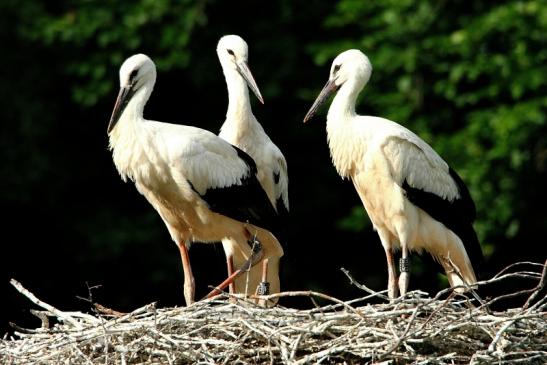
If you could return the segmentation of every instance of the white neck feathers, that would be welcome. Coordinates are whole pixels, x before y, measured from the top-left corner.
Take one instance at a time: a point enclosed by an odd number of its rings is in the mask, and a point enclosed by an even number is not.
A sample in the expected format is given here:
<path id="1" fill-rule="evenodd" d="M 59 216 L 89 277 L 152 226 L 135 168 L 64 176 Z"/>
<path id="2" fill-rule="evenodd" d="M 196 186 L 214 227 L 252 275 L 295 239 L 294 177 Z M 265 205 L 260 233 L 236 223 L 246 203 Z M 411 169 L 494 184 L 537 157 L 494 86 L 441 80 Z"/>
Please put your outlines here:
<path id="1" fill-rule="evenodd" d="M 349 177 L 354 169 L 354 161 L 353 156 L 359 156 L 366 152 L 362 149 L 367 147 L 361 143 L 357 143 L 353 129 L 355 119 L 357 116 L 355 112 L 355 103 L 360 91 L 361 90 L 349 81 L 341 86 L 330 106 L 327 117 L 327 138 L 331 154 L 332 161 L 338 172 L 343 178 Z"/>
<path id="2" fill-rule="evenodd" d="M 142 161 L 145 154 L 144 148 L 145 142 L 141 139 L 145 138 L 143 125 L 145 121 L 143 117 L 143 109 L 152 91 L 152 87 L 145 85 L 132 97 L 109 136 L 110 149 L 112 150 L 114 163 L 124 182 L 128 177 L 134 180 L 135 176 L 133 168 L 136 161 Z"/>
<path id="3" fill-rule="evenodd" d="M 237 121 L 242 122 L 247 120 L 249 115 L 252 115 L 249 92 L 247 85 L 243 77 L 235 70 L 231 69 L 227 70 L 225 68 L 224 72 L 226 80 L 228 92 L 228 109 L 226 117 L 226 121 Z"/>

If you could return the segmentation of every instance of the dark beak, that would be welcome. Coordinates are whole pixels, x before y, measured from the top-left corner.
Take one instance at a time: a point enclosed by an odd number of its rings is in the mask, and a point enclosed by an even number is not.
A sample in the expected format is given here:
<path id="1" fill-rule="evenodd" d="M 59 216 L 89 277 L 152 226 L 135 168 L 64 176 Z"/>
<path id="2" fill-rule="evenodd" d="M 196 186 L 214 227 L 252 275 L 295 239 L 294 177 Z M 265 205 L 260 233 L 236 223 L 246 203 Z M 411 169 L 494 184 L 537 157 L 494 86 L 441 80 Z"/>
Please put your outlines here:
<path id="1" fill-rule="evenodd" d="M 135 93 L 134 84 L 129 86 L 125 86 L 121 88 L 118 94 L 112 114 L 110 120 L 107 131 L 108 135 L 112 131 L 132 97 Z"/>
<path id="2" fill-rule="evenodd" d="M 237 65 L 237 69 L 238 71 L 245 80 L 250 88 L 262 104 L 264 104 L 264 101 L 257 85 L 248 66 L 247 62 L 238 62 Z"/>
<path id="3" fill-rule="evenodd" d="M 305 123 L 314 116 L 319 107 L 327 100 L 330 95 L 336 91 L 338 87 L 335 83 L 335 79 L 330 79 L 323 88 L 310 109 L 306 115 L 304 119 L 304 123 Z"/>

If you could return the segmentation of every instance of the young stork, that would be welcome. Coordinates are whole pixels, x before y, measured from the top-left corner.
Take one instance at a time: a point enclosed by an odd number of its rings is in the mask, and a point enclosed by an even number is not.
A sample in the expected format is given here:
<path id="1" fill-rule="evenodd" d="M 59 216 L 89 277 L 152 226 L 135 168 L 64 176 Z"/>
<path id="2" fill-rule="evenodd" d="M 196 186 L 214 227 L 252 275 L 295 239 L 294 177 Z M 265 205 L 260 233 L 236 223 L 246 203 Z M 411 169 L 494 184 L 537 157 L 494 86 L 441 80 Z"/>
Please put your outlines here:
<path id="1" fill-rule="evenodd" d="M 391 299 L 397 296 L 397 283 L 393 255 L 393 249 L 401 249 L 400 272 L 398 283 L 401 296 L 407 292 L 410 268 L 408 256 L 409 251 L 427 251 L 443 266 L 451 286 L 472 285 L 477 282 L 471 261 L 476 267 L 482 260 L 482 251 L 472 224 L 476 215 L 475 207 L 468 190 L 461 179 L 433 149 L 415 134 L 401 125 L 386 119 L 370 116 L 360 116 L 355 113 L 355 105 L 357 97 L 371 76 L 372 67 L 368 58 L 360 50 L 349 50 L 338 55 L 332 63 L 329 79 L 305 117 L 304 122 L 308 121 L 331 94 L 337 92 L 328 111 L 326 128 L 332 160 L 341 177 L 351 179 L 378 234 L 386 254 L 388 267 L 388 294 Z"/>
<path id="2" fill-rule="evenodd" d="M 280 257 L 283 251 L 277 240 L 269 231 L 275 228 L 276 214 L 256 177 L 256 167 L 254 161 L 244 152 L 228 143 L 209 131 L 189 126 L 171 124 L 143 119 L 143 109 L 152 91 L 156 78 L 156 69 L 152 60 L 144 54 L 137 54 L 127 59 L 120 68 L 120 89 L 108 128 L 108 132 L 114 163 L 123 180 L 130 179 L 134 181 L 138 191 L 145 197 L 161 216 L 180 251 L 185 278 L 184 294 L 187 305 L 194 301 L 194 279 L 187 250 L 193 241 L 216 242 L 228 237 L 239 244 L 238 250 L 247 261 L 231 278 L 232 279 L 261 258 Z M 279 288 L 279 277 L 270 277 L 273 288 Z M 258 240 L 258 246 L 252 247 L 247 243 L 251 237 L 254 245 Z"/>
<path id="3" fill-rule="evenodd" d="M 289 208 L 287 163 L 281 151 L 271 140 L 253 114 L 251 108 L 248 86 L 262 103 L 264 102 L 258 87 L 248 66 L 248 47 L 246 42 L 240 37 L 236 35 L 225 35 L 219 41 L 217 47 L 217 54 L 224 73 L 228 90 L 228 108 L 225 121 L 221 128 L 219 137 L 238 147 L 251 156 L 257 164 L 259 182 L 266 192 L 280 219 L 286 218 Z M 223 245 L 227 258 L 229 273 L 234 264 L 238 268 L 245 259 L 237 249 L 239 245 L 229 238 L 223 239 Z M 245 276 L 240 276 L 230 289 L 241 293 L 247 285 Z M 265 266 L 264 271 L 270 270 L 267 258 L 263 262 Z M 253 281 L 249 283 L 249 288 L 256 288 L 257 283 Z M 284 242 L 284 237 L 278 236 L 279 241 Z M 258 271 L 260 267 L 255 267 L 250 271 Z M 278 261 L 279 257 L 269 259 Z M 265 277 L 261 282 L 267 282 Z M 257 274 L 250 277 L 256 278 Z"/>

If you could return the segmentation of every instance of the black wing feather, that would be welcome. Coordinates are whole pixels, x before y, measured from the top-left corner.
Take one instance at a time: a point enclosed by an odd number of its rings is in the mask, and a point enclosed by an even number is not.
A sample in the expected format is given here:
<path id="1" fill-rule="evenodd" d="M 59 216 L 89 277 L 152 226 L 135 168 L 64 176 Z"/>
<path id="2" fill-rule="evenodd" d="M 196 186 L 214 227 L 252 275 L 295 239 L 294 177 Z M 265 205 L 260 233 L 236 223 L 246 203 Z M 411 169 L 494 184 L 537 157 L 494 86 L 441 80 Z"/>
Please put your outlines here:
<path id="1" fill-rule="evenodd" d="M 460 198 L 450 201 L 432 193 L 410 186 L 405 179 L 402 186 L 409 201 L 429 214 L 433 218 L 442 223 L 456 234 L 462 241 L 472 265 L 476 272 L 477 276 L 480 276 L 480 272 L 483 266 L 484 258 L 478 238 L 472 224 L 476 217 L 476 208 L 469 192 L 463 181 L 457 173 L 451 168 L 449 168 L 449 174 L 454 180 L 459 190 Z"/>
<path id="2" fill-rule="evenodd" d="M 289 244 L 288 241 L 288 232 L 287 232 L 289 225 L 289 212 L 281 196 L 276 200 L 277 219 L 279 223 L 278 235 L 279 233 L 280 237 L 276 235 L 282 244 L 282 245 L 286 250 Z"/>
<path id="3" fill-rule="evenodd" d="M 249 169 L 248 175 L 241 180 L 240 184 L 233 185 L 221 188 L 209 188 L 204 194 L 200 194 L 194 189 L 195 192 L 208 204 L 211 211 L 231 218 L 243 222 L 248 222 L 257 226 L 268 230 L 274 234 L 279 241 L 283 240 L 279 235 L 282 231 L 279 218 L 267 195 L 261 186 L 257 178 L 257 169 L 254 160 L 247 154 L 235 146 L 231 146 L 238 152 L 238 157 L 246 163 Z"/>

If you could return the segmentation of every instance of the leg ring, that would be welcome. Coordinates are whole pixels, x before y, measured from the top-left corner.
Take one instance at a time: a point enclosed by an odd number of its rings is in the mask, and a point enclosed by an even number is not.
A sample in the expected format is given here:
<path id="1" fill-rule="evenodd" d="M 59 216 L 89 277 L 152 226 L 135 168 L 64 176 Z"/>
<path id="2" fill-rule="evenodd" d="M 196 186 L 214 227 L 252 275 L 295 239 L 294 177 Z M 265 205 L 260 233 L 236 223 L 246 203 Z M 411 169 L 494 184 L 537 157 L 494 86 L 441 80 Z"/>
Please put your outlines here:
<path id="1" fill-rule="evenodd" d="M 271 283 L 262 281 L 263 282 L 260 282 L 257 288 L 256 293 L 258 295 L 269 295 L 270 293 L 270 284 Z"/>
<path id="2" fill-rule="evenodd" d="M 399 263 L 399 269 L 401 273 L 406 273 L 410 272 L 410 260 L 407 258 L 400 258 Z"/>

